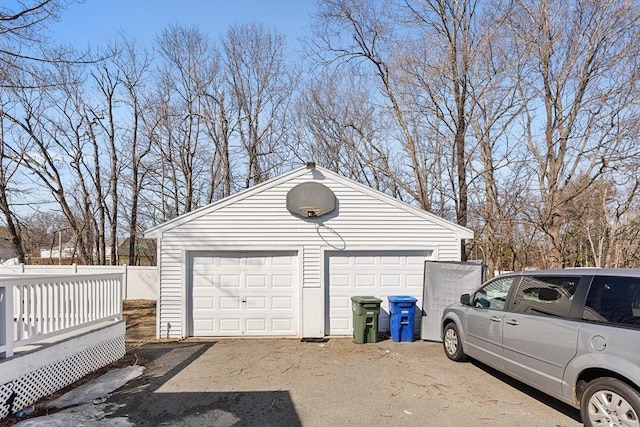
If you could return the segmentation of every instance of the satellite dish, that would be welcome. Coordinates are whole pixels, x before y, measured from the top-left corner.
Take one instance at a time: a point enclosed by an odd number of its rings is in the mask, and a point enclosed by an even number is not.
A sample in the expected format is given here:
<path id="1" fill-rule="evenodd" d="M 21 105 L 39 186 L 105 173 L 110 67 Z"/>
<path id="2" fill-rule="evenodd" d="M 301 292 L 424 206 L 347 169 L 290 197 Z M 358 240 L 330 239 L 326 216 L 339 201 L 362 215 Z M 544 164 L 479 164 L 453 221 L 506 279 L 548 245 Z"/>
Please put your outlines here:
<path id="1" fill-rule="evenodd" d="M 315 182 L 306 182 L 298 185 L 292 188 L 287 194 L 287 209 L 293 214 L 305 218 L 316 218 L 327 214 L 335 210 L 335 195 L 330 189 L 323 185 Z"/>

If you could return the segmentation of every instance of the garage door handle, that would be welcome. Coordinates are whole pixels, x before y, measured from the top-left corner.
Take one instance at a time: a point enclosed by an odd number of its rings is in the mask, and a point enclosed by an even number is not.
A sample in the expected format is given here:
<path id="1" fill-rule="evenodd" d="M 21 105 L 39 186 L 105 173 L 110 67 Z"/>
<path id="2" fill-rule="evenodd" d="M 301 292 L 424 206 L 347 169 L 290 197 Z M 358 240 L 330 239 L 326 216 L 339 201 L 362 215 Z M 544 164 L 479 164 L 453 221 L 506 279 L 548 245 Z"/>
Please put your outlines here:
<path id="1" fill-rule="evenodd" d="M 496 322 L 500 322 L 502 319 L 500 317 L 496 316 L 492 316 L 490 319 L 491 321 Z"/>
<path id="2" fill-rule="evenodd" d="M 509 319 L 504 322 L 510 325 L 519 325 L 519 322 L 517 320 L 513 319 Z"/>

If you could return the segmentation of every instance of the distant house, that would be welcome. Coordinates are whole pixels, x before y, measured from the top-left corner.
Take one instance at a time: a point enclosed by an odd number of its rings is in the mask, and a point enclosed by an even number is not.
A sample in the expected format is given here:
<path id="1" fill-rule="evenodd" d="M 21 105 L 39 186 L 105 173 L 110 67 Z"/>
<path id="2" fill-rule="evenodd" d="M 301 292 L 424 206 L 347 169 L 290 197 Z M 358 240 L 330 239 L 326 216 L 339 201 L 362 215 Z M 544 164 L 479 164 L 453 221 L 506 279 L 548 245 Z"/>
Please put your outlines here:
<path id="1" fill-rule="evenodd" d="M 77 258 L 77 253 L 75 252 L 76 246 L 74 241 L 68 241 L 62 245 L 62 249 L 56 244 L 53 248 L 45 249 L 40 249 L 40 258 L 49 258 L 53 259 L 66 258 L 71 258 L 75 255 Z"/>
<path id="2" fill-rule="evenodd" d="M 156 266 L 156 239 L 152 238 L 136 238 L 135 241 L 136 247 L 135 251 L 136 255 L 134 262 L 129 263 L 129 253 L 130 239 L 126 238 L 118 247 L 117 253 L 119 264 L 126 264 L 142 266 Z"/>

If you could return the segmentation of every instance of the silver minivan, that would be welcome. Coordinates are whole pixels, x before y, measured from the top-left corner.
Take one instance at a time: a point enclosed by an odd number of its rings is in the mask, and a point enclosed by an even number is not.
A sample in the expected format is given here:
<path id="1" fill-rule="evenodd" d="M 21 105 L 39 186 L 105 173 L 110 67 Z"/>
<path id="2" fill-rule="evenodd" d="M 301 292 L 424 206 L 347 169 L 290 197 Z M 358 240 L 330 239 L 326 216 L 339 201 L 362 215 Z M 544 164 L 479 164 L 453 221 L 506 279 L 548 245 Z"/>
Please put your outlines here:
<path id="1" fill-rule="evenodd" d="M 548 394 L 580 409 L 582 420 L 586 426 L 640 426 L 640 269 L 584 269 L 526 271 L 502 275 L 488 281 L 473 293 L 461 295 L 460 302 L 445 308 L 442 320 L 442 337 L 445 354 L 452 360 L 461 361 L 469 356 Z"/>

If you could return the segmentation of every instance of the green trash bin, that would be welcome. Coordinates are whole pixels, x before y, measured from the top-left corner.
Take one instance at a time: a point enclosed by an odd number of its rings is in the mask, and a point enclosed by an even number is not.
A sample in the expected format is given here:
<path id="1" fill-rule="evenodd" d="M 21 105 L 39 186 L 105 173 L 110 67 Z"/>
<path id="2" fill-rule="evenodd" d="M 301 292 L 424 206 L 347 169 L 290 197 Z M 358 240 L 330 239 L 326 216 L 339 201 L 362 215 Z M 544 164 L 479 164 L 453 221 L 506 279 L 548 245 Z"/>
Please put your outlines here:
<path id="1" fill-rule="evenodd" d="M 353 335 L 355 342 L 360 344 L 377 342 L 378 328 L 378 320 L 380 309 L 381 299 L 371 296 L 351 296 L 353 316 Z"/>

